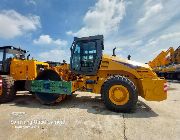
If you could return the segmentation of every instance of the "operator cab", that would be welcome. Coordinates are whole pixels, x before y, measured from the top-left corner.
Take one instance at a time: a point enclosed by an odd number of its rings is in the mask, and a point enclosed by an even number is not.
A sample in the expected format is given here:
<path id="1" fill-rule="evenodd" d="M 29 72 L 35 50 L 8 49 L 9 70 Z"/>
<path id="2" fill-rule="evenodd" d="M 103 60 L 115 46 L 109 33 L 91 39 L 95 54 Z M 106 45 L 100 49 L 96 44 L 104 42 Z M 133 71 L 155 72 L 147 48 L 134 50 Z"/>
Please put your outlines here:
<path id="1" fill-rule="evenodd" d="M 9 74 L 10 72 L 10 67 L 11 61 L 13 58 L 20 59 L 25 59 L 25 53 L 28 51 L 22 50 L 22 49 L 11 46 L 2 46 L 4 47 L 0 47 L 0 74 Z"/>
<path id="2" fill-rule="evenodd" d="M 88 75 L 96 75 L 97 72 L 101 61 L 102 55 L 102 51 L 104 50 L 103 39 L 103 35 L 99 35 L 95 36 L 85 37 L 79 38 L 75 37 L 71 47 L 71 52 L 70 65 L 71 71 L 77 74 Z"/>

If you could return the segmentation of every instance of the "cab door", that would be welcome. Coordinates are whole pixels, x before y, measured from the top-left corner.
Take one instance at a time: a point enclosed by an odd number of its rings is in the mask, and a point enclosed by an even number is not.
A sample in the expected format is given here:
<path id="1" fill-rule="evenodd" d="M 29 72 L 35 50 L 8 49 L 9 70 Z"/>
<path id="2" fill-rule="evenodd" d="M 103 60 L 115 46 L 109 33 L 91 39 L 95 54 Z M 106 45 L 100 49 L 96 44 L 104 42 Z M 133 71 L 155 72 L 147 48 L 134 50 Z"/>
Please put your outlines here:
<path id="1" fill-rule="evenodd" d="M 71 65 L 71 71 L 77 74 L 88 75 L 96 75 L 97 72 L 99 67 L 102 56 L 103 44 L 103 36 L 92 36 L 94 37 L 76 38 L 75 37 L 71 50 L 71 60 L 70 58 Z"/>

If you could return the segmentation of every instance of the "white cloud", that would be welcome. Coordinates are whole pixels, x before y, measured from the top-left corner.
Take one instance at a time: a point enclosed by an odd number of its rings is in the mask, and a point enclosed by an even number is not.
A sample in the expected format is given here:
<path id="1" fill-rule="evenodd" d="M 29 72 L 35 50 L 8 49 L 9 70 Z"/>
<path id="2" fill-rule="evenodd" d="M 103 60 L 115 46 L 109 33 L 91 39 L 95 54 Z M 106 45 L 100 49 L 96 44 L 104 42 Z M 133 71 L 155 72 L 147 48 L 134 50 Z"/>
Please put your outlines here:
<path id="1" fill-rule="evenodd" d="M 48 59 L 48 61 L 63 62 L 63 60 L 67 60 L 65 61 L 69 62 L 70 56 L 70 51 L 66 51 L 65 53 L 65 50 L 58 49 L 55 49 L 45 52 L 40 53 L 38 57 L 39 57 L 39 59 L 43 61 L 47 61 Z"/>
<path id="2" fill-rule="evenodd" d="M 138 24 L 142 24 L 149 20 L 152 20 L 150 19 L 154 16 L 156 16 L 156 14 L 160 12 L 163 8 L 163 7 L 162 3 L 158 3 L 150 7 L 147 7 L 147 9 L 145 13 L 144 17 L 143 17 L 138 20 Z"/>
<path id="3" fill-rule="evenodd" d="M 175 32 L 166 34 L 162 34 L 162 35 L 154 39 L 153 38 L 148 40 L 146 45 L 142 46 L 141 47 L 136 49 L 136 51 L 138 52 L 138 56 L 140 53 L 142 58 L 139 57 L 138 60 L 141 60 L 141 62 L 143 57 L 143 61 L 146 62 L 153 60 L 161 51 L 166 50 L 170 47 L 173 47 L 175 49 L 179 46 L 180 40 L 180 30 L 179 32 Z"/>
<path id="4" fill-rule="evenodd" d="M 116 54 L 125 58 L 130 54 L 132 56 L 132 60 L 143 62 L 147 62 L 153 59 L 160 51 L 165 50 L 172 46 L 175 48 L 179 46 L 180 40 L 180 20 L 178 20 L 180 11 L 180 3 L 176 0 L 163 1 L 161 0 L 134 1 L 102 0 L 98 0 L 94 6 L 89 9 L 86 13 L 83 18 L 83 26 L 77 31 L 69 31 L 65 34 L 76 36 L 87 36 L 99 34 L 105 34 L 105 49 L 104 53 L 112 55 L 112 49 L 117 46 Z M 67 60 L 69 59 L 64 50 L 58 50 L 54 49 L 54 50 L 41 54 L 41 57 L 44 56 L 52 60 L 61 59 L 57 56 L 61 56 Z M 54 58 L 53 55 L 57 57 L 58 58 Z"/>
<path id="5" fill-rule="evenodd" d="M 128 54 L 131 54 L 133 60 L 143 62 L 147 62 L 153 59 L 160 50 L 166 50 L 170 47 L 177 48 L 180 44 L 180 22 L 179 18 L 180 8 L 180 3 L 176 0 L 163 1 L 161 0 L 149 0 L 143 3 L 139 1 L 134 1 L 128 8 L 126 5 L 126 17 L 123 22 L 127 23 L 127 25 L 120 26 L 120 29 L 118 33 L 106 42 L 105 47 L 106 53 L 110 52 L 111 55 L 113 46 L 121 46 L 122 51 L 116 53 L 119 55 L 121 55 L 126 58 Z"/>
<path id="6" fill-rule="evenodd" d="M 25 0 L 25 3 L 28 5 L 32 5 L 36 6 L 37 4 L 35 0 Z"/>
<path id="7" fill-rule="evenodd" d="M 109 35 L 110 33 L 115 32 L 118 30 L 120 23 L 123 18 L 125 14 L 125 4 L 123 0 L 98 0 L 94 7 L 90 8 L 85 15 L 83 19 L 84 25 L 80 30 L 76 32 L 68 31 L 67 33 L 68 35 L 81 36 L 88 36 L 93 35 L 102 34 L 105 36 Z"/>
<path id="8" fill-rule="evenodd" d="M 137 41 L 133 41 L 131 45 L 134 46 L 138 46 L 142 45 L 143 41 L 141 40 L 135 40 Z"/>
<path id="9" fill-rule="evenodd" d="M 161 32 L 164 27 L 168 27 L 167 25 L 171 26 L 170 23 L 175 19 L 172 19 L 178 15 L 179 15 L 180 9 L 179 10 L 180 3 L 176 0 L 163 1 L 161 0 L 148 0 L 143 4 L 141 5 L 143 6 L 138 9 L 141 14 L 140 13 L 136 24 L 134 27 L 138 36 L 143 37 L 153 33 L 154 32 L 158 30 L 160 30 L 159 33 Z M 136 14 L 136 11 L 135 12 Z"/>
<path id="10" fill-rule="evenodd" d="M 42 45 L 44 47 L 46 44 L 46 46 L 50 46 L 54 49 L 49 50 L 49 49 L 46 51 L 39 53 L 38 56 L 39 60 L 45 61 L 49 60 L 47 61 L 63 62 L 61 61 L 65 60 L 69 62 L 70 54 L 70 50 L 68 51 L 66 51 L 64 47 L 67 47 L 67 41 L 60 39 L 53 39 L 51 36 L 47 35 L 42 35 L 37 39 L 33 40 L 33 43 L 37 45 Z M 56 46 L 55 47 L 55 48 L 52 47 Z M 47 50 L 46 49 L 46 48 L 43 49 Z"/>
<path id="11" fill-rule="evenodd" d="M 180 32 L 174 32 L 176 33 L 171 33 L 160 36 L 159 40 L 160 39 L 161 40 L 165 40 L 177 38 L 180 38 Z"/>
<path id="12" fill-rule="evenodd" d="M 153 55 L 157 56 L 159 54 L 163 51 L 167 51 L 165 49 L 162 49 L 158 50 L 154 52 L 153 51 Z"/>
<path id="13" fill-rule="evenodd" d="M 179 40 L 180 42 L 180 32 L 172 32 L 174 33 L 164 34 L 159 37 L 155 39 L 150 39 L 147 45 L 146 46 L 147 48 L 154 47 L 158 46 L 158 44 L 166 43 L 167 45 L 165 46 L 166 48 L 168 44 L 169 45 L 173 40 L 175 44 L 177 41 L 175 40 Z"/>
<path id="14" fill-rule="evenodd" d="M 59 39 L 54 39 L 52 38 L 48 35 L 42 35 L 37 39 L 33 40 L 33 43 L 39 45 L 52 45 L 59 46 L 63 46 L 67 45 L 67 41 Z"/>
<path id="15" fill-rule="evenodd" d="M 13 38 L 17 36 L 23 35 L 25 33 L 30 31 L 34 31 L 37 30 L 38 27 L 41 27 L 40 22 L 40 18 L 39 16 L 31 15 L 25 16 L 19 13 L 14 10 L 4 10 L 0 12 L 0 38 L 4 38 L 6 39 Z"/>
<path id="16" fill-rule="evenodd" d="M 73 35 L 76 34 L 71 31 L 67 31 L 66 34 L 69 35 Z"/>

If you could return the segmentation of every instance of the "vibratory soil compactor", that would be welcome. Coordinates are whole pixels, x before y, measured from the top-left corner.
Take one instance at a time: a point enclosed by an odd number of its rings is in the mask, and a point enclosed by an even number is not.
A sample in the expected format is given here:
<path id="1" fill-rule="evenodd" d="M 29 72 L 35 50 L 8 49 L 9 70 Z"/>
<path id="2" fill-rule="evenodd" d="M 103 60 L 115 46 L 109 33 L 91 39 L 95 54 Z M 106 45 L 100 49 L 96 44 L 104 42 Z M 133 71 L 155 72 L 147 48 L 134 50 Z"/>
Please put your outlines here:
<path id="1" fill-rule="evenodd" d="M 47 68 L 40 72 L 35 79 L 30 81 L 27 89 L 36 95 L 37 99 L 39 99 L 41 103 L 49 105 L 54 104 L 61 101 L 66 98 L 67 95 L 72 95 L 76 91 L 93 92 L 91 93 L 101 94 L 102 99 L 104 103 L 107 108 L 113 111 L 119 112 L 128 112 L 132 111 L 135 107 L 139 96 L 143 97 L 145 100 L 152 101 L 161 101 L 167 99 L 167 89 L 166 80 L 157 76 L 148 65 L 128 60 L 123 59 L 116 56 L 114 52 L 112 56 L 103 55 L 104 46 L 103 41 L 103 35 L 98 35 L 94 36 L 78 38 L 75 37 L 70 50 L 71 50 L 70 64 L 63 62 L 62 64 L 52 67 Z"/>
<path id="2" fill-rule="evenodd" d="M 161 101 L 167 99 L 167 90 L 166 81 L 158 77 L 157 76 L 148 65 L 138 63 L 133 61 L 127 60 L 122 59 L 114 55 L 113 56 L 103 55 L 104 44 L 103 43 L 103 36 L 99 35 L 95 36 L 77 38 L 75 37 L 70 50 L 71 50 L 70 64 L 64 63 L 58 66 L 40 72 L 36 79 L 31 82 L 30 91 L 34 92 L 40 101 L 45 104 L 53 104 L 60 101 L 66 97 L 64 96 L 70 95 L 76 91 L 85 91 L 92 92 L 97 94 L 101 94 L 102 99 L 106 107 L 111 110 L 118 112 L 120 111 L 124 112 L 128 112 L 132 110 L 136 105 L 138 99 L 138 95 L 149 101 Z"/>

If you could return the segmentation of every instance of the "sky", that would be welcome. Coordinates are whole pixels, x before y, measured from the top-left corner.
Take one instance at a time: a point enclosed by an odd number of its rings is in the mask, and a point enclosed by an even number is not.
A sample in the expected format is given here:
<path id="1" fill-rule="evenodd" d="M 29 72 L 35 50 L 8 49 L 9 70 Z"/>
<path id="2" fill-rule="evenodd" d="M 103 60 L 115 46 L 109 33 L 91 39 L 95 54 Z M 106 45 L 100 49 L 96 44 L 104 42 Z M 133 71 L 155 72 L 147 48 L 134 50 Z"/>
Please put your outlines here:
<path id="1" fill-rule="evenodd" d="M 167 50 L 170 46 L 176 48 L 180 45 L 180 0 L 0 0 L 0 46 L 10 45 L 27 49 L 33 58 L 42 61 L 53 61 L 62 62 L 63 59 L 69 62 L 70 56 L 70 47 L 75 36 L 78 37 L 98 35 L 104 35 L 104 45 L 105 49 L 103 53 L 112 55 L 112 49 L 116 46 L 116 55 L 125 58 L 130 54 L 132 60 L 133 60 L 145 63 L 151 60 L 163 50 Z"/>

